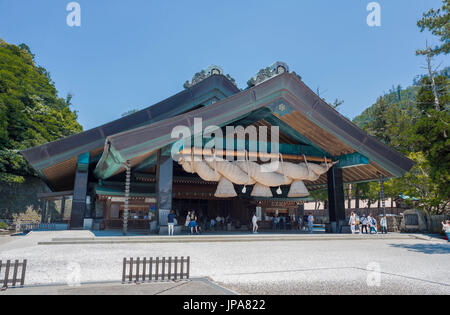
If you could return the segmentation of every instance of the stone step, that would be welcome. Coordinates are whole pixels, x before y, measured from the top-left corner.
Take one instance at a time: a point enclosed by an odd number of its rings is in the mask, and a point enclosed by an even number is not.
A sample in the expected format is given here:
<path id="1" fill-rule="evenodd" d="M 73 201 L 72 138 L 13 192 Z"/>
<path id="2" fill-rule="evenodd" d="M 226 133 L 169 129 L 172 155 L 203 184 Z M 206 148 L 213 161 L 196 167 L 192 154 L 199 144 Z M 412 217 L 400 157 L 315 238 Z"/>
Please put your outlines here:
<path id="1" fill-rule="evenodd" d="M 39 242 L 38 245 L 64 245 L 87 244 L 108 244 L 141 243 L 184 243 L 207 242 L 256 242 L 279 241 L 323 241 L 346 240 L 380 240 L 393 239 L 391 240 L 418 238 L 425 239 L 419 235 L 392 233 L 387 235 L 360 235 L 338 234 L 324 234 L 302 235 L 262 235 L 258 234 L 254 235 L 222 235 L 218 236 L 208 235 L 184 236 L 175 236 L 171 237 L 157 236 L 116 237 L 75 238 L 54 238 L 50 241 Z"/>

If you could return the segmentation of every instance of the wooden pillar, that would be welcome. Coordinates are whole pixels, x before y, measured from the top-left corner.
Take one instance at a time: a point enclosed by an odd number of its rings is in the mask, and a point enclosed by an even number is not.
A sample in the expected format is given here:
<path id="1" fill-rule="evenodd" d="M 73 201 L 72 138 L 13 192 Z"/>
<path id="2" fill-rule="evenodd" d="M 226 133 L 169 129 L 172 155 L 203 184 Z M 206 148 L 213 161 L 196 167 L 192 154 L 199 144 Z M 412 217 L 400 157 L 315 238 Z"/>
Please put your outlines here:
<path id="1" fill-rule="evenodd" d="M 328 203 L 329 215 L 331 226 L 331 232 L 336 233 L 340 232 L 339 222 L 345 220 L 345 200 L 343 182 L 343 178 L 342 169 L 334 166 L 328 171 L 327 177 L 328 191 Z"/>
<path id="2" fill-rule="evenodd" d="M 47 200 L 45 199 L 41 199 L 41 223 L 47 223 L 46 217 L 47 215 Z"/>
<path id="3" fill-rule="evenodd" d="M 89 152 L 78 157 L 77 170 L 75 175 L 75 179 L 73 201 L 71 215 L 70 225 L 70 229 L 81 229 L 83 228 L 86 209 L 86 201 L 88 184 L 89 166 Z"/>
<path id="4" fill-rule="evenodd" d="M 161 150 L 159 150 L 157 156 L 156 186 L 157 203 L 156 208 L 156 215 L 157 223 L 158 227 L 166 224 L 166 218 L 172 208 L 173 174 L 173 161 L 171 156 L 163 156 Z"/>

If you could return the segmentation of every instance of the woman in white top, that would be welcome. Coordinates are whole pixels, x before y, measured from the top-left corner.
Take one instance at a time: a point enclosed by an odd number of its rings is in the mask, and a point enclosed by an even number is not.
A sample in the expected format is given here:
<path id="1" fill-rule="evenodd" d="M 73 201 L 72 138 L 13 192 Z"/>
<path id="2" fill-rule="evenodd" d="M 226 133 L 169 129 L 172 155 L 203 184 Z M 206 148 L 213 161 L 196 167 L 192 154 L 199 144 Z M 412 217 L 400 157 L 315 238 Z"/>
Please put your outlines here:
<path id="1" fill-rule="evenodd" d="M 354 212 L 352 210 L 349 222 L 349 224 L 351 228 L 351 233 L 354 234 L 355 234 L 356 230 L 356 216 Z"/>
<path id="2" fill-rule="evenodd" d="M 258 233 L 258 226 L 257 221 L 258 223 L 258 217 L 256 216 L 256 212 L 252 218 L 253 228 L 253 233 Z"/>

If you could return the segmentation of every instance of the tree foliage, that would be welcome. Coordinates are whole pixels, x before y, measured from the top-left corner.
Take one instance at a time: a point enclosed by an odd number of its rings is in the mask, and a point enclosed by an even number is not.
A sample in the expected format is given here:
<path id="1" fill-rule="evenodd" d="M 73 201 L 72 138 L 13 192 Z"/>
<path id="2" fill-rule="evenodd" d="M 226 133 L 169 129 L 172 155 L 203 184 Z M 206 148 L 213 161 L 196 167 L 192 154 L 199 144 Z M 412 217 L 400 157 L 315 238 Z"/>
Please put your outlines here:
<path id="1" fill-rule="evenodd" d="M 34 57 L 27 45 L 23 44 L 18 46 L 8 44 L 0 39 L 0 180 L 10 182 L 21 182 L 24 176 L 33 175 L 34 171 L 29 167 L 19 151 L 25 149 L 75 134 L 83 130 L 77 121 L 77 113 L 70 109 L 71 94 L 65 99 L 58 96 L 57 91 L 51 79 L 50 74 L 46 69 L 35 64 Z"/>
<path id="2" fill-rule="evenodd" d="M 402 194 L 409 195 L 419 199 L 419 207 L 425 210 L 435 212 L 442 212 L 450 198 L 450 179 L 449 172 L 450 166 L 449 113 L 449 83 L 448 68 L 445 68 L 435 79 L 437 93 L 441 110 L 437 111 L 430 76 L 422 76 L 416 85 L 403 89 L 399 86 L 391 89 L 388 93 L 381 97 L 370 107 L 353 121 L 368 133 L 407 156 L 409 156 L 418 163 L 415 167 L 402 178 L 389 181 L 385 184 L 385 196 L 395 198 Z M 377 183 L 356 185 L 360 192 L 360 199 L 374 202 L 378 199 L 379 187 Z"/>
<path id="3" fill-rule="evenodd" d="M 425 13 L 423 15 L 422 19 L 417 22 L 417 24 L 421 31 L 428 30 L 434 35 L 439 37 L 442 44 L 437 46 L 430 51 L 434 55 L 443 54 L 441 53 L 448 54 L 450 51 L 450 13 L 449 15 L 450 7 L 450 0 L 443 0 L 443 4 L 441 8 L 437 9 L 431 9 Z M 422 51 L 418 50 L 417 53 L 420 54 L 427 54 L 427 52 Z"/>

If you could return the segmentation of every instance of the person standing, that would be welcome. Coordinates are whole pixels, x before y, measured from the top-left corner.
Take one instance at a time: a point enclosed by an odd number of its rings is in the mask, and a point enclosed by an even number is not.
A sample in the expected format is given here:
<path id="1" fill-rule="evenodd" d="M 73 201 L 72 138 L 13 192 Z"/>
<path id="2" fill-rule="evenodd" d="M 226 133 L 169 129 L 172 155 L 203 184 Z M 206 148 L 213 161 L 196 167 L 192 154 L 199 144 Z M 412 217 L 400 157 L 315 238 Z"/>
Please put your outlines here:
<path id="1" fill-rule="evenodd" d="M 188 211 L 185 222 L 185 226 L 187 231 L 187 234 L 190 234 L 190 223 L 191 213 L 192 212 Z"/>
<path id="2" fill-rule="evenodd" d="M 369 224 L 369 233 L 372 234 L 377 234 L 377 224 L 376 220 L 371 213 L 368 218 Z"/>
<path id="3" fill-rule="evenodd" d="M 171 210 L 167 218 L 168 230 L 168 234 L 169 236 L 173 236 L 174 232 L 175 220 L 175 214 L 174 210 Z"/>
<path id="4" fill-rule="evenodd" d="M 301 231 L 303 227 L 303 220 L 301 216 L 299 214 L 298 219 L 298 230 L 299 230 Z"/>
<path id="5" fill-rule="evenodd" d="M 388 234 L 387 218 L 385 214 L 381 219 L 380 222 L 382 233 L 383 234 Z"/>
<path id="6" fill-rule="evenodd" d="M 307 214 L 306 213 L 303 217 L 303 225 L 302 230 L 306 230 L 307 228 L 308 223 L 308 219 L 309 215 Z"/>
<path id="7" fill-rule="evenodd" d="M 196 223 L 197 218 L 194 211 L 192 211 L 190 218 L 189 227 L 188 225 L 190 232 L 191 236 L 192 234 L 193 236 L 197 229 L 197 221 Z"/>
<path id="8" fill-rule="evenodd" d="M 291 218 L 288 214 L 286 217 L 286 230 L 291 230 Z"/>
<path id="9" fill-rule="evenodd" d="M 367 225 L 368 225 L 368 221 L 365 215 L 363 215 L 361 222 L 361 234 L 367 234 L 368 234 L 368 230 Z M 364 232 L 365 230 L 365 233 Z"/>
<path id="10" fill-rule="evenodd" d="M 222 230 L 222 219 L 220 215 L 217 215 L 216 220 L 217 229 L 220 230 Z"/>
<path id="11" fill-rule="evenodd" d="M 258 216 L 257 218 L 256 214 L 255 212 L 252 218 L 253 229 L 253 233 L 255 234 L 258 233 Z"/>
<path id="12" fill-rule="evenodd" d="M 443 221 L 442 223 L 444 232 L 445 232 L 449 243 L 450 241 L 450 220 L 448 220 L 444 223 Z"/>
<path id="13" fill-rule="evenodd" d="M 352 211 L 350 216 L 349 223 L 351 229 L 351 233 L 354 235 L 356 232 L 356 216 L 354 212 Z"/>
<path id="14" fill-rule="evenodd" d="M 309 233 L 312 234 L 313 232 L 313 230 L 314 218 L 312 214 L 309 214 L 308 219 L 308 225 Z"/>
<path id="15" fill-rule="evenodd" d="M 215 231 L 215 225 L 216 223 L 214 218 L 211 218 L 210 223 L 210 227 L 211 231 Z"/>

